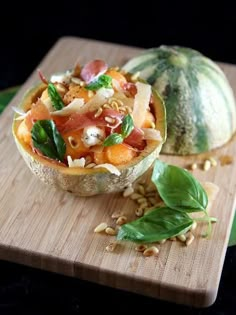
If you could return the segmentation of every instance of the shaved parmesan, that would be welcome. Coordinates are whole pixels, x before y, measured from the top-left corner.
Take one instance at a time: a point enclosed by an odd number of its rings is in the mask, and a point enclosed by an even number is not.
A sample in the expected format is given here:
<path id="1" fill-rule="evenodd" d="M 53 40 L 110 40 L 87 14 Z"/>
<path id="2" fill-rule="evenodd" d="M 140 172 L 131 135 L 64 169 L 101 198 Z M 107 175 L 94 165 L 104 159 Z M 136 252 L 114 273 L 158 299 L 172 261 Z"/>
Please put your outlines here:
<path id="1" fill-rule="evenodd" d="M 28 113 L 29 112 L 24 112 L 24 111 L 14 106 L 12 106 L 13 111 L 19 115 L 16 119 L 15 117 L 15 120 L 24 120 Z"/>
<path id="2" fill-rule="evenodd" d="M 161 136 L 160 131 L 155 129 L 149 128 L 142 128 L 141 130 L 143 131 L 144 135 L 144 139 L 147 140 L 152 140 L 161 141 L 163 140 Z"/>
<path id="3" fill-rule="evenodd" d="M 81 157 L 83 158 L 72 160 L 71 156 L 67 156 L 68 166 L 71 167 L 82 167 L 82 169 L 85 165 L 85 158 Z"/>
<path id="4" fill-rule="evenodd" d="M 96 93 L 94 97 L 91 98 L 84 106 L 80 108 L 79 113 L 85 113 L 89 111 L 94 111 L 96 110 L 108 101 L 109 98 L 113 96 L 114 92 L 114 90 L 112 89 L 100 88 Z"/>
<path id="5" fill-rule="evenodd" d="M 55 111 L 50 114 L 54 115 L 61 116 L 66 116 L 76 112 L 79 112 L 82 107 L 83 107 L 84 103 L 84 99 L 82 98 L 75 98 L 73 101 L 66 106 L 64 107 L 60 110 Z"/>
<path id="6" fill-rule="evenodd" d="M 141 127 L 145 119 L 145 115 L 146 111 L 149 107 L 149 104 L 151 96 L 151 86 L 147 84 L 145 84 L 141 82 L 136 82 L 137 92 L 134 99 L 134 105 L 132 115 L 133 116 L 134 124 L 137 127 Z"/>
<path id="7" fill-rule="evenodd" d="M 113 165 L 108 163 L 103 163 L 105 164 L 100 164 L 95 166 L 94 168 L 104 168 L 108 170 L 109 172 L 118 176 L 120 176 L 121 172 L 118 169 L 118 168 Z"/>

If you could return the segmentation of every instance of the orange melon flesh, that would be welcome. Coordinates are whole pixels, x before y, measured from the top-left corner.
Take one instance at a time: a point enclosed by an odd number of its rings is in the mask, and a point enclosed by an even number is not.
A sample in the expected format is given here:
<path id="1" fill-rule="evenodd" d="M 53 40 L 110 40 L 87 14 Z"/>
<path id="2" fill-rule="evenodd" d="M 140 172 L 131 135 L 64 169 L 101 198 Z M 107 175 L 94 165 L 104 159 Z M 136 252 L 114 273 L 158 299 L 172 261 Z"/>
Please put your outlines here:
<path id="1" fill-rule="evenodd" d="M 89 196 L 106 193 L 116 192 L 122 190 L 133 182 L 147 170 L 158 156 L 166 137 L 166 125 L 165 108 L 163 102 L 155 90 L 152 90 L 154 101 L 152 111 L 156 120 L 156 127 L 160 132 L 162 139 L 161 141 L 147 141 L 147 145 L 143 151 L 138 156 L 134 157 L 127 162 L 117 166 L 120 172 L 120 176 L 111 173 L 107 170 L 103 168 L 96 168 L 92 169 L 86 168 L 70 168 L 59 162 L 48 159 L 33 152 L 30 146 L 17 136 L 17 131 L 20 123 L 17 119 L 13 121 L 12 132 L 18 149 L 30 170 L 42 181 L 45 183 L 80 196 Z M 29 110 L 31 105 L 42 92 L 45 88 L 45 84 L 40 84 L 27 93 L 19 107 L 25 111 Z"/>

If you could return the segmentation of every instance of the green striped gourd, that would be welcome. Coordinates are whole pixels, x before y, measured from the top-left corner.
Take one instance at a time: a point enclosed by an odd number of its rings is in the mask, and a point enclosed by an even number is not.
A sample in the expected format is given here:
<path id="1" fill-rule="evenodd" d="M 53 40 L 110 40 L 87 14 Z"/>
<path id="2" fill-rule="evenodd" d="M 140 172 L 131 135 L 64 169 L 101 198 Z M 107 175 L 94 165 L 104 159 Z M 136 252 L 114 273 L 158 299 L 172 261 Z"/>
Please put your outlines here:
<path id="1" fill-rule="evenodd" d="M 161 46 L 157 48 L 148 49 L 138 56 L 133 58 L 125 64 L 123 68 L 125 71 L 133 73 L 140 72 L 140 77 L 146 80 L 150 84 L 157 89 L 165 101 L 167 113 L 167 139 L 162 149 L 162 153 L 184 155 L 201 153 L 218 147 L 229 141 L 236 129 L 236 113 L 234 97 L 230 86 L 223 72 L 216 63 L 193 49 L 175 46 Z"/>

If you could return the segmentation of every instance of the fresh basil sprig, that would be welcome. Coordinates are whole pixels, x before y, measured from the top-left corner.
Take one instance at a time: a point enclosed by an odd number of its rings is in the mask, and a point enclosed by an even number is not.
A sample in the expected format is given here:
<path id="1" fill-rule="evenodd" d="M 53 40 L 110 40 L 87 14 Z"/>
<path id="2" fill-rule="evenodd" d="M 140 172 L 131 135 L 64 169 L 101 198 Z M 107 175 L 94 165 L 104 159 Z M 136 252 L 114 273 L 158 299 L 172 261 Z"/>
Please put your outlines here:
<path id="1" fill-rule="evenodd" d="M 61 110 L 64 106 L 63 100 L 62 99 L 56 88 L 53 84 L 54 83 L 49 83 L 48 86 L 48 94 L 50 98 L 54 108 L 57 110 Z"/>
<path id="2" fill-rule="evenodd" d="M 201 212 L 205 215 L 198 218 L 194 218 L 194 220 L 199 221 L 208 222 L 208 227 L 206 233 L 202 236 L 209 236 L 211 233 L 211 222 L 216 222 L 215 218 L 209 216 L 207 212 L 208 197 L 204 189 L 195 177 L 194 177 L 187 171 L 181 168 L 156 160 L 154 166 L 152 177 L 152 181 L 156 186 L 159 193 L 166 206 L 164 207 L 157 208 L 153 210 L 139 219 L 121 226 L 117 237 L 118 239 L 131 240 L 137 242 L 153 242 L 183 234 L 187 232 L 193 223 L 193 220 L 190 216 L 190 213 L 195 212 Z"/>
<path id="3" fill-rule="evenodd" d="M 105 146 L 109 146 L 122 143 L 124 139 L 128 137 L 134 128 L 134 125 L 132 117 L 130 114 L 127 114 L 124 118 L 121 125 L 121 134 L 115 133 L 110 134 L 104 141 L 103 145 Z"/>
<path id="4" fill-rule="evenodd" d="M 172 209 L 187 212 L 195 212 L 204 211 L 207 207 L 208 202 L 208 198 L 206 193 L 204 189 L 201 185 L 196 179 L 193 175 L 184 169 L 173 165 L 169 165 L 156 159 L 152 175 L 152 181 L 155 185 L 162 199 L 166 205 Z"/>
<path id="5" fill-rule="evenodd" d="M 119 240 L 129 240 L 137 242 L 154 242 L 159 241 L 173 237 L 180 234 L 184 234 L 193 224 L 193 219 L 191 219 L 187 213 L 165 207 L 160 207 L 162 208 L 157 208 L 151 211 L 142 217 L 136 220 L 126 224 L 122 225 L 118 233 L 117 238 Z"/>
<path id="6" fill-rule="evenodd" d="M 85 87 L 88 91 L 89 90 L 95 91 L 103 87 L 106 88 L 112 88 L 112 80 L 111 76 L 107 75 L 100 75 L 100 76 L 90 83 Z"/>
<path id="7" fill-rule="evenodd" d="M 106 146 L 110 146 L 115 144 L 119 144 L 123 142 L 123 138 L 121 134 L 115 133 L 111 134 L 110 134 L 104 141 L 103 145 Z"/>
<path id="8" fill-rule="evenodd" d="M 58 131 L 55 124 L 52 120 L 38 120 L 33 126 L 31 132 L 34 147 L 42 152 L 42 154 L 52 159 L 58 160 L 63 162 L 66 150 L 66 145 L 64 140 Z"/>
<path id="9" fill-rule="evenodd" d="M 127 138 L 130 134 L 134 128 L 134 125 L 132 117 L 130 114 L 128 114 L 124 117 L 121 127 L 121 134 L 123 138 Z"/>

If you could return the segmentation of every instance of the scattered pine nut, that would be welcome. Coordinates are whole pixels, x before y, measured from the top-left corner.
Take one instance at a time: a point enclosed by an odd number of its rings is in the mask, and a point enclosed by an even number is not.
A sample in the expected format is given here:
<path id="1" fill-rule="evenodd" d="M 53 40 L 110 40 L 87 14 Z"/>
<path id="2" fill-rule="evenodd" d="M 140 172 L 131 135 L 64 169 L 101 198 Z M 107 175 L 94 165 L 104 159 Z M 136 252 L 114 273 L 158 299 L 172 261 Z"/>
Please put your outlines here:
<path id="1" fill-rule="evenodd" d="M 190 229 L 190 231 L 194 231 L 195 230 L 197 226 L 197 222 L 195 221 L 194 221 Z"/>
<path id="2" fill-rule="evenodd" d="M 145 202 L 147 203 L 147 199 L 144 197 L 137 199 L 137 201 L 140 205 L 141 204 Z"/>
<path id="3" fill-rule="evenodd" d="M 208 160 L 205 160 L 203 167 L 204 171 L 207 171 L 211 168 L 211 164 L 210 160 L 206 159 Z"/>
<path id="4" fill-rule="evenodd" d="M 151 126 L 149 126 L 153 129 L 157 128 L 156 127 L 155 123 L 153 122 L 151 122 Z"/>
<path id="5" fill-rule="evenodd" d="M 216 165 L 217 167 L 217 162 L 215 158 L 213 157 L 209 157 L 209 161 L 211 162 L 211 166 L 215 167 Z"/>
<path id="6" fill-rule="evenodd" d="M 115 231 L 116 230 L 110 227 L 107 227 L 105 230 L 106 234 L 113 236 L 117 234 L 117 232 Z"/>
<path id="7" fill-rule="evenodd" d="M 145 195 L 145 190 L 143 185 L 139 184 L 138 187 L 138 191 L 141 195 Z"/>
<path id="8" fill-rule="evenodd" d="M 152 197 L 149 197 L 148 200 L 151 204 L 151 205 L 155 205 L 157 202 L 156 198 Z"/>
<path id="9" fill-rule="evenodd" d="M 106 245 L 106 248 L 105 248 L 107 252 L 113 252 L 115 249 L 117 245 L 117 243 L 115 242 L 110 243 L 107 247 Z"/>
<path id="10" fill-rule="evenodd" d="M 113 219 L 117 219 L 123 215 L 123 213 L 121 212 L 116 212 L 118 211 L 114 212 L 113 212 L 111 216 Z"/>
<path id="11" fill-rule="evenodd" d="M 150 247 L 145 250 L 144 250 L 143 254 L 145 257 L 156 256 L 159 254 L 159 250 L 156 246 L 152 246 Z"/>
<path id="12" fill-rule="evenodd" d="M 135 215 L 138 217 L 142 217 L 144 213 L 144 209 L 140 207 L 135 210 Z"/>
<path id="13" fill-rule="evenodd" d="M 185 242 L 186 240 L 186 236 L 183 234 L 179 235 L 178 234 L 177 239 L 180 240 L 181 242 Z"/>
<path id="14" fill-rule="evenodd" d="M 95 233 L 99 233 L 105 231 L 108 226 L 107 223 L 103 222 L 99 224 L 94 230 Z"/>
<path id="15" fill-rule="evenodd" d="M 172 241 L 176 241 L 176 237 L 170 237 L 169 240 Z"/>
<path id="16" fill-rule="evenodd" d="M 147 249 L 147 245 L 141 244 L 142 245 L 138 245 L 136 248 L 135 246 L 135 250 L 139 252 L 143 252 Z"/>
<path id="17" fill-rule="evenodd" d="M 197 163 L 192 163 L 190 167 L 191 167 L 191 170 L 196 170 L 198 167 Z"/>
<path id="18" fill-rule="evenodd" d="M 94 96 L 94 92 L 91 90 L 89 90 L 88 93 L 88 97 L 91 98 Z"/>
<path id="19" fill-rule="evenodd" d="M 135 192 L 133 194 L 132 193 L 130 197 L 132 200 L 136 200 L 143 197 L 142 195 Z"/>
<path id="20" fill-rule="evenodd" d="M 191 233 L 190 233 L 187 238 L 186 242 L 186 246 L 188 246 L 192 243 L 194 239 L 194 235 Z"/>
<path id="21" fill-rule="evenodd" d="M 122 225 L 126 223 L 127 221 L 127 217 L 125 216 L 121 216 L 117 219 L 116 224 L 118 225 Z"/>
<path id="22" fill-rule="evenodd" d="M 127 197 L 134 193 L 134 190 L 132 186 L 128 186 L 124 191 L 123 193 L 123 197 Z"/>

